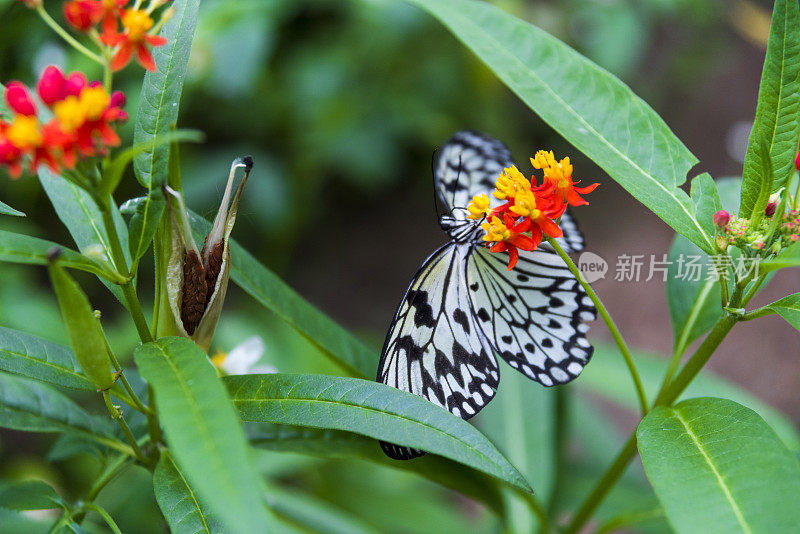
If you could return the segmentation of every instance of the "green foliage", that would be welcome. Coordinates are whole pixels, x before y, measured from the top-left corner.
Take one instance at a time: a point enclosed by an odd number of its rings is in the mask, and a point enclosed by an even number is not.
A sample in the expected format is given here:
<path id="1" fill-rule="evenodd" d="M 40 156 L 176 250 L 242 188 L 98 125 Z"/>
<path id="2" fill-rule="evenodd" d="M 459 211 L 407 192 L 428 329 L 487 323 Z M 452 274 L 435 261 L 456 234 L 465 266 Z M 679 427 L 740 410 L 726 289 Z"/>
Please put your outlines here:
<path id="1" fill-rule="evenodd" d="M 21 234 L 0 230 L 0 261 L 15 263 L 42 265 L 48 265 L 47 254 L 57 247 L 61 252 L 60 263 L 65 267 L 81 270 L 95 274 L 109 281 L 117 283 L 123 281 L 119 275 L 111 272 L 98 262 L 72 250 L 62 247 L 56 243 Z"/>
<path id="2" fill-rule="evenodd" d="M 4 203 L 0 201 L 0 214 L 24 217 L 25 215 L 23 212 L 19 211 Z"/>
<path id="3" fill-rule="evenodd" d="M 272 489 L 269 494 L 268 500 L 276 512 L 305 531 L 316 532 L 324 532 L 332 534 L 375 534 L 379 531 L 342 510 L 310 496 L 283 490 Z"/>
<path id="4" fill-rule="evenodd" d="M 487 3 L 472 0 L 411 1 L 435 16 L 499 76 L 501 80 L 547 123 L 601 167 L 624 188 L 678 232 L 707 252 L 714 251 L 711 239 L 693 213 L 691 200 L 680 188 L 697 160 L 651 108 L 618 79 L 545 32 Z"/>
<path id="5" fill-rule="evenodd" d="M 783 298 L 766 306 L 766 308 L 779 314 L 791 325 L 800 331 L 800 293 L 796 293 L 794 294 Z"/>
<path id="6" fill-rule="evenodd" d="M 154 189 L 136 205 L 129 223 L 129 251 L 134 264 L 134 269 L 151 244 L 165 209 L 165 200 L 161 189 Z M 125 211 L 125 206 L 121 206 L 121 211 Z"/>
<path id="7" fill-rule="evenodd" d="M 673 528 L 680 533 L 701 531 L 710 533 L 751 532 L 788 532 L 800 524 L 800 464 L 758 414 L 732 401 L 715 398 L 698 398 L 682 402 L 672 407 L 657 407 L 641 423 L 637 432 L 639 450 L 646 470 Z"/>
<path id="8" fill-rule="evenodd" d="M 704 372 L 688 387 L 682 397 L 713 396 L 728 398 L 757 411 L 779 435 L 788 448 L 794 451 L 800 451 L 800 434 L 790 419 L 743 389 L 709 372 Z M 581 375 L 580 387 L 635 412 L 638 408 L 635 392 L 617 386 L 628 379 L 626 370 L 621 358 L 612 347 L 602 344 L 597 344 L 592 362 Z M 667 359 L 640 352 L 635 354 L 637 365 L 646 390 L 654 392 L 662 379 L 667 366 Z"/>
<path id="9" fill-rule="evenodd" d="M 64 504 L 60 496 L 54 491 L 52 487 L 45 483 L 40 481 L 23 481 L 25 482 L 7 483 L 0 483 L 0 508 L 4 508 L 10 510 L 37 510 L 55 508 L 62 506 Z"/>
<path id="10" fill-rule="evenodd" d="M 721 289 L 718 281 L 706 280 L 711 257 L 681 235 L 676 235 L 669 251 L 666 287 L 667 301 L 672 322 L 676 349 L 682 352 L 688 345 L 710 329 L 722 314 L 721 305 Z M 708 174 L 703 174 L 692 181 L 692 199 L 698 201 L 696 207 L 698 219 L 704 226 L 709 235 L 714 235 L 713 215 L 722 208 L 731 213 L 738 211 L 741 180 L 737 178 L 724 178 L 715 183 Z M 690 275 L 692 261 L 700 271 L 698 276 Z"/>
<path id="11" fill-rule="evenodd" d="M 354 432 L 392 443 L 420 449 L 444 456 L 486 473 L 524 490 L 531 490 L 525 478 L 506 460 L 484 436 L 468 423 L 422 398 L 373 381 L 318 375 L 295 375 L 276 374 L 229 376 L 224 380 L 242 420 L 306 426 Z"/>
<path id="12" fill-rule="evenodd" d="M 199 0 L 177 0 L 171 5 L 175 10 L 173 17 L 162 28 L 160 35 L 168 39 L 167 45 L 153 49 L 153 57 L 158 70 L 145 73 L 136 118 L 134 134 L 134 145 L 143 145 L 167 134 L 177 120 L 180 100 L 197 19 Z M 156 189 L 166 181 L 169 153 L 169 147 L 163 144 L 155 143 L 134 157 L 134 167 L 137 178 L 141 184 L 149 190 Z"/>
<path id="13" fill-rule="evenodd" d="M 26 333 L 0 327 L 0 369 L 17 374 L 59 386 L 89 391 L 95 390 L 96 386 L 81 373 L 74 355 L 71 350 L 66 347 Z"/>
<path id="14" fill-rule="evenodd" d="M 143 377 L 153 386 L 157 399 L 158 412 L 175 463 L 197 493 L 201 502 L 205 502 L 229 531 L 236 532 L 256 532 L 273 522 L 263 503 L 263 483 L 249 467 L 249 452 L 244 433 L 226 392 L 204 352 L 186 338 L 163 338 L 159 341 L 140 346 L 135 352 L 136 362 Z"/>
<path id="15" fill-rule="evenodd" d="M 51 280 L 60 308 L 63 322 L 67 329 L 76 358 L 84 374 L 100 389 L 105 390 L 110 388 L 113 384 L 108 346 L 98 318 L 86 295 L 78 284 L 56 260 L 49 267 Z"/>
<path id="16" fill-rule="evenodd" d="M 797 2 L 793 0 L 777 0 L 774 5 L 766 56 L 759 91 L 755 120 L 750 137 L 744 165 L 741 199 L 741 216 L 746 217 L 756 214 L 766 202 L 760 199 L 762 190 L 767 190 L 766 196 L 788 183 L 798 149 L 798 139 L 800 135 L 800 49 L 800 15 Z"/>
<path id="17" fill-rule="evenodd" d="M 199 498 L 173 460 L 169 451 L 164 450 L 153 474 L 153 484 L 156 498 L 159 506 L 170 528 L 174 532 L 212 533 L 224 531 L 214 518 L 208 511 L 206 506 L 202 505 Z"/>
<path id="18" fill-rule="evenodd" d="M 3 373 L 0 373 L 0 427 L 36 432 L 66 432 L 91 439 L 108 445 L 112 435 L 109 421 L 91 415 L 67 397 L 47 386 L 36 381 Z"/>

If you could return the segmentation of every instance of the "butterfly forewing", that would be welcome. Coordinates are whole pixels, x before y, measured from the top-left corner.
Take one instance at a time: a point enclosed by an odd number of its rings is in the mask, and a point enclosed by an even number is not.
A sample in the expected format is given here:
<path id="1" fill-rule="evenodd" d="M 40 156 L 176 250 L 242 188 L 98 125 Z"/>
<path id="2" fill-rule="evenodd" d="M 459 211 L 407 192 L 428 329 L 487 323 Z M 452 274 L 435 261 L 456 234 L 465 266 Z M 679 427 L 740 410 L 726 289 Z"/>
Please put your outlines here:
<path id="1" fill-rule="evenodd" d="M 467 265 L 467 280 L 472 308 L 484 333 L 497 353 L 513 367 L 530 378 L 546 386 L 569 382 L 577 376 L 591 357 L 592 348 L 584 336 L 589 327 L 584 323 L 595 318 L 595 309 L 583 289 L 557 254 L 545 247 L 531 252 L 521 252 L 518 263 L 511 272 L 507 268 L 507 256 L 476 247 Z"/>
<path id="2" fill-rule="evenodd" d="M 469 245 L 449 243 L 432 255 L 423 265 L 410 285 L 390 328 L 384 347 L 377 377 L 380 382 L 423 397 L 465 419 L 475 415 L 494 395 L 499 379 L 498 366 L 490 345 L 478 326 L 476 319 L 470 310 L 470 301 L 467 292 L 465 264 L 472 249 Z M 382 442 L 383 450 L 393 458 L 403 459 L 421 455 L 421 451 Z"/>
<path id="3" fill-rule="evenodd" d="M 467 213 L 466 208 L 474 195 L 491 195 L 496 180 L 504 168 L 512 165 L 511 154 L 508 148 L 500 141 L 476 132 L 463 131 L 455 134 L 440 150 L 435 170 L 435 180 L 438 193 L 453 217 L 459 220 L 466 220 Z M 498 200 L 492 197 L 494 206 L 502 203 Z"/>

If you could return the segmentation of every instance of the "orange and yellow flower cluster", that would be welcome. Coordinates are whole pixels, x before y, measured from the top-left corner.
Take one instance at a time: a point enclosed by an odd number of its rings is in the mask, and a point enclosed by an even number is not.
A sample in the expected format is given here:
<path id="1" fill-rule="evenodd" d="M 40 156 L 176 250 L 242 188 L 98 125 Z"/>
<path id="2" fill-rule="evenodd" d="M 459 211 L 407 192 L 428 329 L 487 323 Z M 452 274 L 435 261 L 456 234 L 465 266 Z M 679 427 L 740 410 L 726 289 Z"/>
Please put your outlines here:
<path id="1" fill-rule="evenodd" d="M 122 92 L 107 93 L 100 82 L 89 82 L 81 72 L 73 72 L 66 76 L 56 67 L 50 66 L 45 69 L 36 86 L 36 93 L 52 118 L 46 122 L 42 121 L 29 89 L 22 83 L 15 81 L 7 85 L 4 96 L 6 104 L 12 112 L 12 117 L 0 117 L 0 166 L 5 167 L 14 179 L 20 175 L 23 162 L 28 158 L 30 171 L 34 174 L 39 164 L 44 164 L 57 174 L 62 167 L 73 168 L 78 157 L 91 157 L 105 154 L 108 147 L 120 145 L 120 139 L 112 126 L 127 119 L 127 114 L 123 109 L 125 98 Z"/>
<path id="2" fill-rule="evenodd" d="M 509 271 L 518 262 L 519 250 L 531 251 L 538 247 L 544 235 L 555 238 L 563 235 L 556 221 L 562 216 L 568 205 L 577 206 L 588 203 L 581 195 L 592 192 L 599 184 L 595 183 L 586 187 L 576 187 L 578 183 L 572 180 L 573 168 L 568 157 L 557 162 L 552 152 L 539 151 L 530 161 L 535 169 L 541 169 L 544 175 L 541 185 L 537 185 L 534 176 L 530 181 L 514 166 L 505 169 L 496 181 L 493 196 L 505 203 L 492 209 L 490 198 L 486 195 L 476 195 L 468 207 L 468 218 L 474 220 L 487 219 L 481 226 L 486 232 L 483 238 L 491 252 L 509 252 Z"/>
<path id="3" fill-rule="evenodd" d="M 132 8 L 125 8 L 129 0 L 72 0 L 64 3 L 63 7 L 64 17 L 73 28 L 82 32 L 96 32 L 95 26 L 100 26 L 99 38 L 100 42 L 115 49 L 110 65 L 112 70 L 116 71 L 125 67 L 135 54 L 138 61 L 145 69 L 152 71 L 157 69 L 150 51 L 151 47 L 161 46 L 167 43 L 167 39 L 155 34 L 161 26 L 172 14 L 170 8 L 162 13 L 158 25 L 152 17 L 153 11 L 164 4 L 167 0 L 152 0 L 144 10 L 138 7 L 140 2 L 136 2 Z"/>

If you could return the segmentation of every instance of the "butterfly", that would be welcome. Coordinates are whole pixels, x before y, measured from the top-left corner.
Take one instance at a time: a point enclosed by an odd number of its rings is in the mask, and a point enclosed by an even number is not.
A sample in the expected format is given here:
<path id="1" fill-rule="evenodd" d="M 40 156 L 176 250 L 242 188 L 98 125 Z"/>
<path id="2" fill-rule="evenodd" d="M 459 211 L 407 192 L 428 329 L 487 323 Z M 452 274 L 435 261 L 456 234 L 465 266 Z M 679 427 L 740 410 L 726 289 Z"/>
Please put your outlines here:
<path id="1" fill-rule="evenodd" d="M 508 253 L 490 253 L 481 239 L 484 233 L 478 221 L 468 219 L 466 207 L 474 195 L 492 194 L 497 176 L 513 164 L 510 150 L 500 141 L 476 132 L 464 131 L 455 134 L 440 150 L 434 166 L 435 190 L 449 212 L 440 216 L 440 225 L 450 239 L 426 260 L 414 276 L 390 325 L 378 366 L 377 381 L 422 397 L 464 419 L 473 417 L 492 399 L 499 384 L 499 367 L 495 354 L 529 378 L 545 386 L 564 384 L 578 376 L 591 357 L 593 348 L 586 339 L 587 322 L 596 319 L 596 310 L 581 286 L 552 247 L 545 242 L 531 252 L 521 251 L 517 266 L 508 271 Z M 577 252 L 584 248 L 583 237 L 569 214 L 565 212 L 559 223 L 564 235 L 558 242 L 568 252 Z M 382 450 L 393 459 L 408 459 L 423 455 L 424 451 L 381 441 Z"/>

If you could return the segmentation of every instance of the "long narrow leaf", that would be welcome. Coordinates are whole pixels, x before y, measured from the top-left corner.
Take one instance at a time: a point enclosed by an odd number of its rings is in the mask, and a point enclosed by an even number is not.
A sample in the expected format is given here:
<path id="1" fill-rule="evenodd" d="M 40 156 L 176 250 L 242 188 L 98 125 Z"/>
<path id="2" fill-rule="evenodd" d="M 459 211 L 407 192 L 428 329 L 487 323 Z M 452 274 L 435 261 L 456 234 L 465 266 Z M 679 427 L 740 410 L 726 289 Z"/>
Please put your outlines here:
<path id="1" fill-rule="evenodd" d="M 21 234 L 0 230 L 0 261 L 15 263 L 42 265 L 48 265 L 48 252 L 58 248 L 61 252 L 60 261 L 62 266 L 85 271 L 95 274 L 109 281 L 117 283 L 125 281 L 116 274 L 109 271 L 97 262 L 79 253 L 53 242 Z"/>
<path id="2" fill-rule="evenodd" d="M 167 337 L 138 347 L 134 353 L 136 362 L 143 377 L 154 387 L 158 411 L 171 452 L 177 465 L 199 497 L 201 502 L 205 502 L 229 531 L 245 533 L 268 531 L 274 520 L 268 512 L 262 499 L 264 493 L 263 484 L 249 464 L 249 452 L 244 432 L 226 392 L 205 353 L 188 339 Z"/>
<path id="3" fill-rule="evenodd" d="M 23 212 L 19 211 L 4 203 L 0 201 L 0 214 L 16 216 L 24 217 L 25 215 Z"/>
<path id="4" fill-rule="evenodd" d="M 713 251 L 713 244 L 694 214 L 689 197 L 680 188 L 697 160 L 651 108 L 618 79 L 546 32 L 487 3 L 474 0 L 409 0 L 437 18 L 468 47 L 513 91 L 547 123 L 606 171 L 613 179 L 678 232 L 707 252 Z"/>
<path id="5" fill-rule="evenodd" d="M 175 11 L 173 16 L 162 28 L 160 35 L 168 39 L 167 45 L 153 49 L 153 56 L 157 69 L 146 73 L 144 77 L 134 132 L 134 143 L 138 145 L 153 140 L 157 137 L 168 133 L 177 120 L 181 95 L 197 20 L 200 0 L 175 0 L 171 6 Z M 143 186 L 150 190 L 160 187 L 166 179 L 169 151 L 169 145 L 158 145 L 145 150 L 134 157 L 134 167 L 137 178 Z"/>
<path id="6" fill-rule="evenodd" d="M 373 381 L 324 375 L 297 375 L 274 374 L 229 376 L 224 379 L 234 404 L 243 420 L 343 430 L 402 445 L 425 450 L 459 462 L 524 490 L 531 491 L 527 481 L 501 453 L 477 430 L 467 422 L 422 398 Z"/>
<path id="7" fill-rule="evenodd" d="M 208 512 L 207 507 L 201 503 L 198 496 L 174 462 L 169 451 L 165 449 L 162 453 L 153 475 L 153 481 L 155 496 L 159 506 L 172 532 L 208 533 L 223 532 L 223 530 L 214 517 Z"/>
<path id="8" fill-rule="evenodd" d="M 790 178 L 793 162 L 797 153 L 800 130 L 800 14 L 797 0 L 777 0 L 774 5 L 768 44 L 760 85 L 755 119 L 745 158 L 741 196 L 741 212 L 745 217 L 752 213 L 763 184 L 771 192 L 779 187 Z M 773 170 L 776 179 L 764 175 L 767 167 Z"/>

